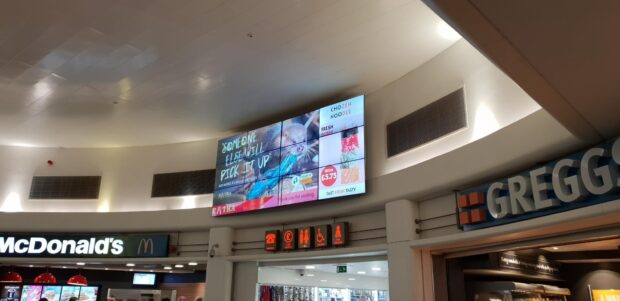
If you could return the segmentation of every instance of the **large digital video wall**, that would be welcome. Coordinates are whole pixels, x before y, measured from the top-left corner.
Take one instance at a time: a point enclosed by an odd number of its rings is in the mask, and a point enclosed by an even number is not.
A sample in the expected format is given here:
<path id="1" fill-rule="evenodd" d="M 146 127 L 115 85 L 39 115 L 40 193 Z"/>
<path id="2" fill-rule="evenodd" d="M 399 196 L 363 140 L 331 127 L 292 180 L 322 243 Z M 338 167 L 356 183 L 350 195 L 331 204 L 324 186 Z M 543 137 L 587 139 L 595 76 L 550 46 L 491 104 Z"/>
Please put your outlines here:
<path id="1" fill-rule="evenodd" d="M 212 215 L 219 216 L 357 194 L 365 193 L 364 96 L 359 96 L 293 118 L 238 135 L 222 139 L 218 143 L 216 178 Z"/>

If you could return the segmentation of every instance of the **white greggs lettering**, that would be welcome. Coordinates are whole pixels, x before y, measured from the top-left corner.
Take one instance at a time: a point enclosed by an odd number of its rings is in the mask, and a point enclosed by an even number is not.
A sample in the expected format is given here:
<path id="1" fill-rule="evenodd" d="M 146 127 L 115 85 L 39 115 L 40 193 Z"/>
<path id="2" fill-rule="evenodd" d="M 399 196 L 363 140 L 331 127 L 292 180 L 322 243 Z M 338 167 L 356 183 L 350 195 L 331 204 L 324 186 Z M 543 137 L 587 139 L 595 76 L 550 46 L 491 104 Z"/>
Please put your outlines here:
<path id="1" fill-rule="evenodd" d="M 520 175 L 508 178 L 507 183 L 497 182 L 490 185 L 487 191 L 487 206 L 490 213 L 495 219 L 500 219 L 558 206 L 564 203 L 578 202 L 585 199 L 590 195 L 596 196 L 610 194 L 620 190 L 620 137 L 612 144 L 611 149 L 600 147 L 594 147 L 584 152 L 581 160 L 569 159 L 558 160 L 553 167 L 545 166 L 529 171 L 529 175 Z"/>
<path id="2" fill-rule="evenodd" d="M 123 240 L 112 238 L 95 238 L 74 240 L 70 239 L 61 240 L 59 239 L 53 239 L 49 240 L 42 237 L 31 237 L 28 239 L 17 239 L 14 237 L 0 237 L 0 253 L 3 254 L 54 254 L 67 255 L 106 255 L 110 254 L 115 255 L 119 255 L 123 253 Z"/>

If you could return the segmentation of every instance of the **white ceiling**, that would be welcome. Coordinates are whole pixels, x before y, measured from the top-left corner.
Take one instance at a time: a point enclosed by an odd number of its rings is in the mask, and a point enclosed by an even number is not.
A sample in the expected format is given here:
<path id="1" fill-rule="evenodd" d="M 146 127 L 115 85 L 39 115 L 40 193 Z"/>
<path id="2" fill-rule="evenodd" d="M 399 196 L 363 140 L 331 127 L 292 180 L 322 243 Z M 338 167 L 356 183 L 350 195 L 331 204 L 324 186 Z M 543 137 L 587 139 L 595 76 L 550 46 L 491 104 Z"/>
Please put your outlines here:
<path id="1" fill-rule="evenodd" d="M 609 240 L 605 240 L 564 245 L 558 246 L 554 246 L 542 248 L 544 250 L 557 253 L 560 252 L 572 252 L 595 251 L 603 251 L 618 250 L 620 247 L 620 239 L 611 239 Z"/>
<path id="2" fill-rule="evenodd" d="M 492 0 L 472 0 L 480 10 L 505 36 L 523 56 L 527 58 L 536 69 L 603 137 L 610 138 L 616 136 L 620 131 L 620 123 L 616 120 L 620 109 L 620 87 L 617 82 L 620 77 L 620 59 L 618 55 L 620 51 L 620 38 L 618 38 L 620 1 L 594 1 L 590 2 L 566 1 L 559 6 L 552 1 L 537 1 L 526 4 L 516 1 L 501 4 Z"/>
<path id="3" fill-rule="evenodd" d="M 199 140 L 222 136 L 227 131 L 281 117 L 327 101 L 336 101 L 343 97 L 371 92 L 399 78 L 450 46 L 455 41 L 440 37 L 436 29 L 442 21 L 420 1 L 394 0 L 267 0 L 263 1 L 237 0 L 29 1 L 3 1 L 0 20 L 0 145 L 18 145 L 84 147 L 100 147 L 172 143 Z"/>
<path id="4" fill-rule="evenodd" d="M 620 134 L 620 124 L 617 117 L 620 112 L 620 87 L 617 82 L 620 77 L 620 41 L 618 37 L 620 1 L 507 1 L 485 0 L 422 0 L 456 27 L 458 31 L 509 76 L 570 131 L 584 141 L 594 143 L 606 138 L 612 138 Z"/>

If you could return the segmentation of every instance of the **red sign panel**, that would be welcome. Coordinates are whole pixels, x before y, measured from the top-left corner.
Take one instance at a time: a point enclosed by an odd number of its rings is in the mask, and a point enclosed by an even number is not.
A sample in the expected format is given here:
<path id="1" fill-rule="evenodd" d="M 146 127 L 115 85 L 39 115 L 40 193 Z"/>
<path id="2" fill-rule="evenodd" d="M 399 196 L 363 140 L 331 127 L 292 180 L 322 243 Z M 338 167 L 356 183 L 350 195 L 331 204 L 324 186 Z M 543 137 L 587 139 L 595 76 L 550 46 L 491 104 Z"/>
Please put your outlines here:
<path id="1" fill-rule="evenodd" d="M 322 248 L 329 247 L 331 244 L 331 226 L 329 225 L 321 225 L 315 227 L 315 246 L 318 248 Z"/>
<path id="2" fill-rule="evenodd" d="M 309 249 L 313 247 L 314 237 L 314 231 L 313 227 L 307 227 L 303 228 L 298 229 L 298 248 L 301 249 Z"/>
<path id="3" fill-rule="evenodd" d="M 282 238 L 282 249 L 286 251 L 295 250 L 297 247 L 297 229 L 288 229 L 283 231 Z"/>
<path id="4" fill-rule="evenodd" d="M 267 251 L 277 251 L 279 248 L 279 243 L 280 231 L 278 230 L 273 230 L 271 231 L 266 231 L 265 234 L 265 242 L 264 249 Z"/>
<path id="5" fill-rule="evenodd" d="M 346 222 L 341 222 L 333 225 L 332 232 L 332 242 L 334 246 L 343 246 L 347 245 L 348 241 L 348 223 Z"/>

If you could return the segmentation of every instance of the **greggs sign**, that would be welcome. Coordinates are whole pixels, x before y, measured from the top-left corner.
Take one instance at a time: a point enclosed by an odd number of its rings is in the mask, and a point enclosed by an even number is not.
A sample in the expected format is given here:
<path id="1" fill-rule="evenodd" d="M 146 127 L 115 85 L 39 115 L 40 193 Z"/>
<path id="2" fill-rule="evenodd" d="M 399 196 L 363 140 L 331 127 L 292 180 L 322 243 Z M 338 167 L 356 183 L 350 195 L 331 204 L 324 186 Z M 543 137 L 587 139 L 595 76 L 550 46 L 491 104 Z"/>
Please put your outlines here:
<path id="1" fill-rule="evenodd" d="M 506 224 L 620 199 L 620 137 L 611 142 L 602 144 L 587 150 L 547 164 L 495 182 L 461 192 L 457 198 L 459 224 L 463 226 L 464 230 L 472 230 Z"/>
<path id="2" fill-rule="evenodd" d="M 83 258 L 94 257 L 98 258 L 109 257 L 164 257 L 168 256 L 168 235 L 55 235 L 21 235 L 0 235 L 0 257 L 78 257 Z"/>
<path id="3" fill-rule="evenodd" d="M 329 225 L 319 225 L 311 227 L 294 228 L 286 229 L 282 231 L 278 230 L 265 231 L 264 246 L 264 250 L 274 252 L 279 250 L 288 251 L 326 248 L 331 246 L 338 247 L 347 245 L 349 240 L 349 226 L 347 222 L 342 222 Z"/>

